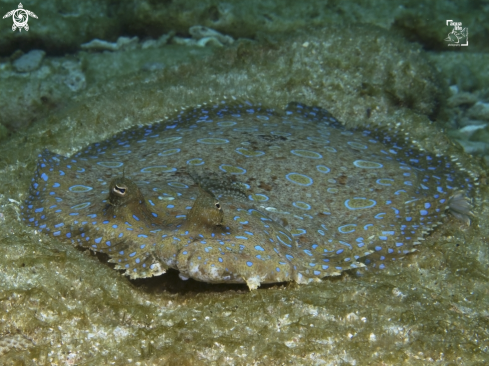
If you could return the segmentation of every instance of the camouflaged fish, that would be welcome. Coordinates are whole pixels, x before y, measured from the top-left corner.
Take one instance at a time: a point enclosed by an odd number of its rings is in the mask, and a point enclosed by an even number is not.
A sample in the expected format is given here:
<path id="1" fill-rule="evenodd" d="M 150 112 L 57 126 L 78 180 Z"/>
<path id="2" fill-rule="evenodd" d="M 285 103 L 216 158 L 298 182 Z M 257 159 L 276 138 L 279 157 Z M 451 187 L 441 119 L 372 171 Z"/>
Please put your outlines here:
<path id="1" fill-rule="evenodd" d="M 443 222 L 447 213 L 466 221 L 471 213 L 467 196 L 475 190 L 476 179 L 450 159 L 418 149 L 404 135 L 375 128 L 347 129 L 325 110 L 291 102 L 284 111 L 242 101 L 223 101 L 201 107 L 188 109 L 165 121 L 120 132 L 109 139 L 92 145 L 68 158 L 46 151 L 41 154 L 29 195 L 22 209 L 23 221 L 40 231 L 70 243 L 108 254 L 115 265 L 133 279 L 159 275 L 169 268 L 177 269 L 182 277 L 213 283 L 245 283 L 255 290 L 260 284 L 287 281 L 306 283 L 362 266 L 368 261 L 382 269 L 385 263 L 413 251 L 427 233 Z"/>

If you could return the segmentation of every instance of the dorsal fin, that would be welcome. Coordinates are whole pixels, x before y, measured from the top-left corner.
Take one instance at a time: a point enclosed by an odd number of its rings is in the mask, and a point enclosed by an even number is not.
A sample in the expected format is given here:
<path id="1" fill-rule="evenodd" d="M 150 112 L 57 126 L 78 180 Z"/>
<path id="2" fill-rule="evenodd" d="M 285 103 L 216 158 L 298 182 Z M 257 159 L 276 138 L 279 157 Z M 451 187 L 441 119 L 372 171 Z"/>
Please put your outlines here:
<path id="1" fill-rule="evenodd" d="M 228 196 L 246 201 L 248 200 L 247 188 L 244 184 L 238 181 L 236 177 L 226 173 L 206 172 L 197 173 L 194 169 L 188 169 L 188 174 L 196 184 L 204 190 L 210 192 L 217 197 Z"/>

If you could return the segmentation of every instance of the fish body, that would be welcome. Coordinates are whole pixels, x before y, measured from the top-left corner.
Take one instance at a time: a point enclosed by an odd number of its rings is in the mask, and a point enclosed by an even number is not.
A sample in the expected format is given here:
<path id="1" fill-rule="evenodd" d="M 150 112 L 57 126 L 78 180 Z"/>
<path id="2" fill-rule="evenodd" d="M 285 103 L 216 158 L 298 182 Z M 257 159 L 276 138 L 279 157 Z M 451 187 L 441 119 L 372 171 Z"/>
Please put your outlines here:
<path id="1" fill-rule="evenodd" d="M 324 109 L 291 103 L 283 110 L 270 108 L 244 101 L 223 101 L 202 107 L 190 108 L 165 121 L 123 131 L 104 141 L 93 144 L 68 158 L 45 151 L 41 154 L 29 195 L 22 209 L 23 218 L 27 224 L 64 241 L 108 254 L 116 266 L 134 279 L 162 274 L 168 268 L 179 269 L 181 277 L 214 283 L 246 283 L 253 290 L 263 283 L 290 281 L 306 283 L 350 269 L 363 267 L 370 257 L 376 267 L 412 252 L 431 230 L 444 222 L 447 211 L 466 222 L 471 212 L 466 196 L 474 191 L 474 179 L 449 158 L 423 151 L 397 132 L 376 128 L 347 129 Z"/>

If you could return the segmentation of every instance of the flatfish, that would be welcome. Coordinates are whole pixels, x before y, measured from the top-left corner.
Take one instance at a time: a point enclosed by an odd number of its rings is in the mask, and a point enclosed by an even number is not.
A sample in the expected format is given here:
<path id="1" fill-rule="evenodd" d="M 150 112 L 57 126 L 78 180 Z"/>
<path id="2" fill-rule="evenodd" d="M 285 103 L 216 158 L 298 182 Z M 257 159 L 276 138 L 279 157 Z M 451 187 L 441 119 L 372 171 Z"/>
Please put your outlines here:
<path id="1" fill-rule="evenodd" d="M 400 132 L 376 127 L 347 129 L 324 109 L 291 103 L 283 110 L 241 100 L 223 100 L 183 111 L 164 121 L 123 131 L 106 140 L 92 144 L 69 158 L 47 151 L 41 152 L 29 195 L 22 207 L 22 216 L 27 225 L 63 241 L 108 254 L 111 261 L 133 279 L 161 275 L 169 268 L 177 269 L 182 277 L 212 283 L 245 283 L 255 290 L 260 284 L 288 281 L 306 283 L 370 264 L 382 268 L 387 262 L 400 258 L 413 251 L 429 232 L 446 221 L 447 214 L 469 223 L 471 205 L 468 200 L 475 190 L 476 179 L 450 158 L 421 150 Z"/>

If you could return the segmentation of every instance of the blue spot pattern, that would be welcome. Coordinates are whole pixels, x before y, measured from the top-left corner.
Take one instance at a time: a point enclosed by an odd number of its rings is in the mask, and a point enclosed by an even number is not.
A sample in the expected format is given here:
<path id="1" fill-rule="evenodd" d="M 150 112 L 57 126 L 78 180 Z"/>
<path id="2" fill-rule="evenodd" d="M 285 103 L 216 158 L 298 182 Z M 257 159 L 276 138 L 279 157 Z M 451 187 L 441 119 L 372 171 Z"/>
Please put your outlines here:
<path id="1" fill-rule="evenodd" d="M 45 150 L 41 153 L 28 198 L 22 207 L 22 218 L 27 225 L 63 241 L 108 254 L 112 262 L 132 278 L 143 278 L 162 274 L 169 268 L 178 269 L 184 276 L 211 283 L 246 283 L 252 290 L 262 283 L 289 281 L 305 283 L 321 277 L 337 275 L 346 270 L 366 266 L 380 268 L 416 249 L 429 232 L 445 221 L 447 213 L 466 221 L 471 213 L 466 197 L 475 194 L 476 178 L 446 157 L 419 150 L 409 139 L 395 129 L 369 128 L 347 129 L 324 109 L 291 103 L 282 111 L 244 100 L 223 100 L 179 112 L 168 120 L 123 131 L 106 140 L 92 144 L 68 158 Z"/>

